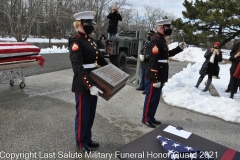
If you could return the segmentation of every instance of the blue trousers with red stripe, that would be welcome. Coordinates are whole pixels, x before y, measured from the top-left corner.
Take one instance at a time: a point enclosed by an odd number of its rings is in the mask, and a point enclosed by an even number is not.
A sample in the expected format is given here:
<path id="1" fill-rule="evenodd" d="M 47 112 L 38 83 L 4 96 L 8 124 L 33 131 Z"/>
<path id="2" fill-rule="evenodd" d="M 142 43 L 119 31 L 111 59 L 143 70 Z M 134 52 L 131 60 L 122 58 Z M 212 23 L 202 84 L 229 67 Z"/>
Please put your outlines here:
<path id="1" fill-rule="evenodd" d="M 150 81 L 146 79 L 145 78 L 146 86 L 146 90 L 145 88 L 146 94 L 146 95 L 144 103 L 143 112 L 142 121 L 145 122 L 153 122 L 151 121 L 155 120 L 155 114 L 160 101 L 161 91 L 162 93 L 163 84 L 161 84 L 160 88 L 157 88 L 153 87 L 153 83 Z"/>
<path id="2" fill-rule="evenodd" d="M 75 128 L 76 138 L 76 145 L 81 148 L 84 147 L 85 147 L 89 144 L 88 143 L 92 141 L 92 135 L 91 131 L 94 121 L 96 110 L 97 101 L 98 97 L 90 94 L 75 94 L 76 106 Z"/>
<path id="3" fill-rule="evenodd" d="M 145 77 L 144 79 L 145 75 L 145 69 L 141 69 L 141 79 L 140 83 L 139 88 L 140 89 L 145 91 Z"/>

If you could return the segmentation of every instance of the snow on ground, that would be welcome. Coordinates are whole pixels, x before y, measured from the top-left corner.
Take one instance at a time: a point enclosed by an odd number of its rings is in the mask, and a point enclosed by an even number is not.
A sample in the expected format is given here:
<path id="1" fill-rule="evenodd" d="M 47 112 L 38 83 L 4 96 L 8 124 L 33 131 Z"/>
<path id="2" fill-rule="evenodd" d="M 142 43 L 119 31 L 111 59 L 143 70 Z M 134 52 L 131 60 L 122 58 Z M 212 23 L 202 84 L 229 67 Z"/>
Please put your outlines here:
<path id="1" fill-rule="evenodd" d="M 201 61 L 205 59 L 204 57 L 204 53 L 205 53 L 201 48 L 191 47 L 185 49 L 183 49 L 185 50 L 180 53 L 176 55 L 175 56 L 170 58 L 170 59 L 178 61 L 185 61 L 192 62 L 196 62 L 200 60 L 201 60 Z"/>
<path id="2" fill-rule="evenodd" d="M 44 54 L 55 53 L 68 53 L 69 52 L 68 48 L 65 47 L 65 45 L 63 45 L 62 48 L 56 46 L 52 46 L 52 48 L 45 48 L 41 49 L 40 54 Z"/>
<path id="3" fill-rule="evenodd" d="M 205 60 L 204 55 L 204 53 L 207 51 L 205 50 L 200 49 L 202 48 L 194 47 L 189 47 L 187 48 L 182 52 L 178 54 L 173 57 L 170 58 L 170 59 L 178 61 L 183 61 L 194 62 Z M 230 51 L 230 50 L 225 49 L 221 49 L 223 57 L 223 59 L 229 59 Z M 168 45 L 169 49 L 170 50 L 178 46 L 178 42 L 173 42 L 175 43 L 172 43 Z"/>
<path id="4" fill-rule="evenodd" d="M 188 66 L 168 80 L 163 89 L 163 93 L 162 95 L 166 103 L 179 107 L 188 109 L 205 114 L 218 117 L 227 121 L 235 122 L 240 123 L 240 91 L 235 94 L 234 99 L 229 99 L 230 93 L 225 93 L 230 77 L 229 73 L 229 69 L 231 64 L 220 64 L 220 79 L 213 79 L 212 84 L 214 85 L 220 96 L 221 97 L 215 97 L 211 96 L 210 92 L 202 92 L 205 86 L 204 82 L 207 80 L 207 75 L 203 81 L 200 85 L 198 89 L 194 87 L 196 84 L 199 77 L 199 71 L 205 59 L 204 56 L 205 51 L 203 51 L 199 48 L 195 47 L 189 47 L 182 52 L 171 58 L 173 59 L 182 61 L 186 61 L 197 62 L 192 65 L 189 62 Z"/>
<path id="5" fill-rule="evenodd" d="M 225 59 L 229 59 L 230 55 L 230 51 L 232 50 L 222 49 L 221 48 L 223 58 Z"/>

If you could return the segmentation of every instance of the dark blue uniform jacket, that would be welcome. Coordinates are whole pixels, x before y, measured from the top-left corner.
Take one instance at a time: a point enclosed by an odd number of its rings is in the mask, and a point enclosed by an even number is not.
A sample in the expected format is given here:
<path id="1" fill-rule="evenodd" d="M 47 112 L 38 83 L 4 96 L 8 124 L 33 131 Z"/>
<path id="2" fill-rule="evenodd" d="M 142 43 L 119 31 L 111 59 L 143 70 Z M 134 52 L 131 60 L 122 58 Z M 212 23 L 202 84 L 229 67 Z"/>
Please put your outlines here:
<path id="1" fill-rule="evenodd" d="M 108 63 L 100 53 L 99 49 L 98 48 L 94 39 L 88 35 L 79 32 L 79 33 L 72 38 L 69 39 L 69 45 L 70 59 L 72 67 L 74 73 L 72 85 L 72 92 L 77 93 L 90 93 L 90 92 L 89 88 L 96 84 L 95 83 L 88 74 L 93 70 L 97 68 L 98 67 L 92 68 L 84 68 L 83 65 L 86 64 L 94 64 L 102 66 L 107 65 Z"/>
<path id="2" fill-rule="evenodd" d="M 146 78 L 152 82 L 155 83 L 159 82 L 164 83 L 168 81 L 168 76 L 169 66 L 168 62 L 166 63 L 158 62 L 158 60 L 163 60 L 168 61 L 169 57 L 173 56 L 182 51 L 182 49 L 178 46 L 175 48 L 169 51 L 167 42 L 166 41 L 165 36 L 161 34 L 158 31 L 158 33 L 154 35 L 151 41 L 150 41 L 147 46 L 150 47 L 147 49 L 149 57 L 149 62 L 148 66 L 146 70 L 145 77 Z"/>

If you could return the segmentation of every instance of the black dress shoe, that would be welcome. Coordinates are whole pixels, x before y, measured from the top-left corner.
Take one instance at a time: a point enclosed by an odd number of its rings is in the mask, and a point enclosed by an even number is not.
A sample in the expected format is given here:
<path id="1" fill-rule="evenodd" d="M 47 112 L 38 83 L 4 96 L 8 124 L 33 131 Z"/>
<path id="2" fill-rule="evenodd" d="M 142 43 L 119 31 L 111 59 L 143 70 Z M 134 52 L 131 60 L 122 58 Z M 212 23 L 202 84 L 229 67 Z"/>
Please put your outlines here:
<path id="1" fill-rule="evenodd" d="M 156 120 L 152 120 L 153 123 L 157 125 L 160 125 L 161 123 L 161 121 L 159 121 L 155 119 Z"/>
<path id="2" fill-rule="evenodd" d="M 84 153 L 90 153 L 91 152 L 91 149 L 88 146 L 80 148 L 82 150 L 82 152 L 84 152 Z M 79 148 L 79 147 L 78 148 Z"/>
<path id="3" fill-rule="evenodd" d="M 225 92 L 230 92 L 230 89 L 226 89 Z"/>
<path id="4" fill-rule="evenodd" d="M 136 90 L 142 91 L 144 90 L 140 88 L 136 88 Z"/>
<path id="5" fill-rule="evenodd" d="M 143 93 L 142 91 L 142 94 L 146 94 L 145 90 Z"/>
<path id="6" fill-rule="evenodd" d="M 88 146 L 91 147 L 98 147 L 99 145 L 99 143 L 95 141 L 92 141 L 88 143 Z"/>
<path id="7" fill-rule="evenodd" d="M 151 128 L 156 128 L 156 126 L 151 122 L 146 122 L 142 121 L 142 123 Z"/>

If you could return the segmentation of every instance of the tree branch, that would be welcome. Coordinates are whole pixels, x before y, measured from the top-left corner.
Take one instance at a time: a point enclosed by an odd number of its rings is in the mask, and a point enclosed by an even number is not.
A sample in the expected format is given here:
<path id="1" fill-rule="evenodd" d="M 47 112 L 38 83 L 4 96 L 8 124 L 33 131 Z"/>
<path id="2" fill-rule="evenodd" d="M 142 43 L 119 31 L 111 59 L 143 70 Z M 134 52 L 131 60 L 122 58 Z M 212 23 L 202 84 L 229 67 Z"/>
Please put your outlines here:
<path id="1" fill-rule="evenodd" d="M 235 33 L 231 36 L 221 42 L 221 46 L 225 45 L 225 44 L 236 37 L 240 35 L 240 31 L 239 31 Z"/>

